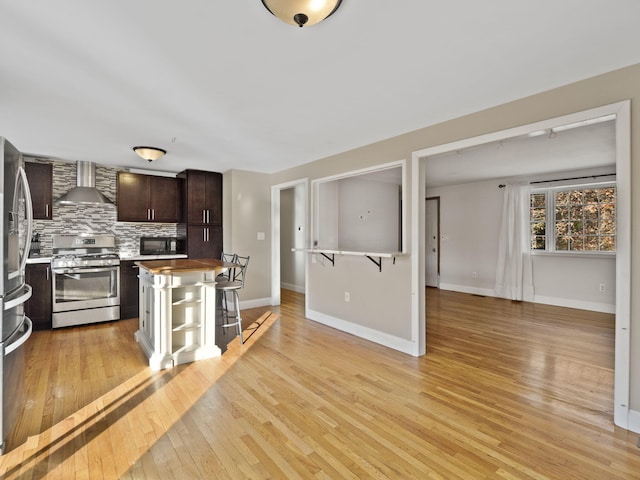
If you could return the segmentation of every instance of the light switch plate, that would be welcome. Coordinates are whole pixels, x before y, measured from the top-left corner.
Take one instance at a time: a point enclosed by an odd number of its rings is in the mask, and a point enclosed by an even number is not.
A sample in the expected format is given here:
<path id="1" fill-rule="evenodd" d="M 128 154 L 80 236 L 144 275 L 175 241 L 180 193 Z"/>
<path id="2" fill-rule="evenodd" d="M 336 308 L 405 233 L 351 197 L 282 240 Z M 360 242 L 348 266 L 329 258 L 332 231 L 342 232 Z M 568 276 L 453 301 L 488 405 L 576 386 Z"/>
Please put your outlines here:
<path id="1" fill-rule="evenodd" d="M 265 240 L 265 232 L 257 232 L 257 240 Z"/>

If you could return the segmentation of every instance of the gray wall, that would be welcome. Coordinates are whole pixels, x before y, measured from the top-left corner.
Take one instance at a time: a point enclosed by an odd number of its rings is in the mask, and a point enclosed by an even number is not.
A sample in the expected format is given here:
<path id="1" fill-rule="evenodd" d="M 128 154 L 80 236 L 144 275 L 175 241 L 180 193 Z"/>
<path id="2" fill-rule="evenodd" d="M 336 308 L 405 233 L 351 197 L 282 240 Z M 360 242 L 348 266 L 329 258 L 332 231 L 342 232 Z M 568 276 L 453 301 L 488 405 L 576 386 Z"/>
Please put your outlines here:
<path id="1" fill-rule="evenodd" d="M 304 178 L 311 180 L 402 159 L 410 159 L 414 151 L 556 117 L 625 100 L 631 99 L 631 124 L 640 125 L 640 66 L 638 64 L 462 117 L 428 127 L 267 176 L 255 174 L 238 176 L 233 185 L 233 192 L 225 192 L 225 198 L 233 198 L 236 189 L 243 193 L 250 189 L 257 189 L 255 196 L 267 204 L 251 211 L 250 216 L 242 219 L 247 225 L 262 225 L 269 222 L 269 187 Z M 336 262 L 342 266 L 309 269 L 308 273 L 307 300 L 328 314 L 365 328 L 389 332 L 401 340 L 411 338 L 411 297 L 419 292 L 412 292 L 410 258 L 399 258 L 394 266 L 385 264 L 381 274 L 366 259 L 352 258 L 347 261 Z M 640 410 L 640 297 L 634 296 L 631 301 L 631 409 Z M 632 250 L 631 269 L 632 285 L 640 281 L 640 256 L 636 251 L 640 234 L 640 195 L 632 195 Z M 631 133 L 632 191 L 640 191 L 640 135 L 640 129 L 634 127 Z M 260 250 L 266 274 L 260 278 L 264 285 L 254 287 L 268 296 L 269 289 L 270 251 L 266 244 Z M 368 293 L 364 297 L 352 296 L 351 302 L 345 304 L 343 297 L 345 285 L 353 285 Z M 233 240 L 243 242 L 242 233 L 233 231 Z M 417 174 L 408 163 L 407 179 Z M 407 248 L 411 251 L 411 232 L 407 230 Z M 391 302 L 396 307 L 391 315 L 388 306 Z M 410 181 L 407 199 L 412 197 Z M 409 219 L 413 205 L 407 205 Z M 354 268 L 342 270 L 347 265 Z M 240 221 L 233 217 L 232 223 Z"/>
<path id="2" fill-rule="evenodd" d="M 266 174 L 236 170 L 225 172 L 223 185 L 224 225 L 224 251 L 231 252 L 244 256 L 250 256 L 250 262 L 246 272 L 245 287 L 239 294 L 244 308 L 249 308 L 253 306 L 269 305 L 271 301 L 271 212 L 270 205 L 271 185 L 270 175 Z M 258 233 L 264 233 L 264 240 L 258 240 Z"/>

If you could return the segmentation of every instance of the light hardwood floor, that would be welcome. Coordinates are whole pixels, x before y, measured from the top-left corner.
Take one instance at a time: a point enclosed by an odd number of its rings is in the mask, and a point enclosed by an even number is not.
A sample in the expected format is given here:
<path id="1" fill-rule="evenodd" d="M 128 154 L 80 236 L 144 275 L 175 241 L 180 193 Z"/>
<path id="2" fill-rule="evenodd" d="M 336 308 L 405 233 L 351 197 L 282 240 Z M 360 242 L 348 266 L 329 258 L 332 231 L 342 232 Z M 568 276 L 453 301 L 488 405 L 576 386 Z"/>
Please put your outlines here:
<path id="1" fill-rule="evenodd" d="M 29 362 L 27 379 L 29 400 L 10 451 L 0 459 L 2 478 L 176 478 L 216 478 L 565 479 L 640 479 L 640 449 L 635 446 L 638 436 L 612 426 L 614 318 L 610 315 L 431 290 L 427 292 L 427 356 L 413 358 L 304 319 L 302 296 L 284 290 L 278 319 L 265 309 L 247 310 L 244 317 L 264 323 L 243 347 L 233 341 L 222 358 L 197 362 L 161 372 L 150 372 L 133 337 L 136 320 L 34 335 L 30 348 L 36 361 Z"/>

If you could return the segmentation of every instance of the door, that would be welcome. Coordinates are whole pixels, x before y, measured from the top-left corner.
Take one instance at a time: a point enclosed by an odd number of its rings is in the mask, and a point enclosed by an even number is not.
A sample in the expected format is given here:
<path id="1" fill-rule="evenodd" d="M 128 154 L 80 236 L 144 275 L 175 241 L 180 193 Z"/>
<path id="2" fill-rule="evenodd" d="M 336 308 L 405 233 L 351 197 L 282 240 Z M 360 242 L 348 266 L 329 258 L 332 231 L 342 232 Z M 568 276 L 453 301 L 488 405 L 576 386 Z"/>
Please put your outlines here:
<path id="1" fill-rule="evenodd" d="M 2 171 L 0 175 L 0 206 L 3 216 L 1 233 L 2 237 L 1 246 L 4 260 L 0 269 L 0 295 L 7 295 L 21 288 L 24 283 L 24 272 L 28 255 L 33 223 L 33 211 L 29 184 L 23 167 L 21 154 L 5 139 L 0 137 L 0 159 L 4 158 L 4 165 L 0 167 Z M 2 340 L 6 334 L 11 331 L 3 330 Z M 22 219 L 27 218 L 26 224 Z"/>
<path id="2" fill-rule="evenodd" d="M 186 220 L 189 225 L 222 225 L 222 174 L 215 172 L 209 172 L 188 170 L 186 175 L 187 203 L 186 207 L 187 211 L 187 216 Z"/>
<path id="3" fill-rule="evenodd" d="M 108 267 L 56 269 L 52 269 L 52 312 L 62 312 L 110 306 L 119 306 L 120 302 L 119 281 L 120 268 L 115 266 Z"/>
<path id="4" fill-rule="evenodd" d="M 219 259 L 222 252 L 222 226 L 207 226 L 189 225 L 187 228 L 187 254 L 190 259 L 208 258 L 215 259 Z"/>
<path id="5" fill-rule="evenodd" d="M 124 221 L 139 222 L 149 220 L 149 180 L 148 176 L 126 172 L 118 172 L 117 179 L 117 221 Z"/>
<path id="6" fill-rule="evenodd" d="M 47 330 L 52 328 L 52 307 L 51 303 L 52 295 L 50 264 L 29 264 L 26 269 L 26 283 L 32 287 L 33 291 L 32 297 L 25 303 L 25 313 L 31 319 L 33 326 L 33 330 Z"/>
<path id="7" fill-rule="evenodd" d="M 52 164 L 46 163 L 25 162 L 25 169 L 30 186 L 32 198 L 32 203 L 34 219 L 52 220 Z"/>
<path id="8" fill-rule="evenodd" d="M 165 223 L 176 223 L 181 220 L 182 202 L 180 184 L 181 180 L 171 177 L 153 176 L 149 176 L 149 181 L 150 187 L 149 192 L 151 215 L 151 220 L 156 222 Z"/>
<path id="9" fill-rule="evenodd" d="M 425 279 L 426 286 L 431 287 L 439 287 L 439 276 L 440 270 L 439 257 L 439 240 L 440 236 L 439 229 L 439 211 L 440 197 L 426 198 L 426 219 L 425 224 L 426 228 L 425 249 L 426 268 Z"/>
<path id="10" fill-rule="evenodd" d="M 139 268 L 134 261 L 121 261 L 120 266 L 120 310 L 122 319 L 139 317 L 139 287 L 138 276 Z"/>
<path id="11" fill-rule="evenodd" d="M 24 344 L 32 334 L 32 325 L 30 319 L 24 316 L 23 305 L 12 307 L 20 312 L 11 313 L 24 319 L 19 329 L 0 344 L 0 431 L 2 435 L 0 439 L 0 455 L 4 453 L 6 445 L 5 441 L 25 404 L 24 383 L 25 359 Z M 0 298 L 0 309 L 6 309 Z"/>

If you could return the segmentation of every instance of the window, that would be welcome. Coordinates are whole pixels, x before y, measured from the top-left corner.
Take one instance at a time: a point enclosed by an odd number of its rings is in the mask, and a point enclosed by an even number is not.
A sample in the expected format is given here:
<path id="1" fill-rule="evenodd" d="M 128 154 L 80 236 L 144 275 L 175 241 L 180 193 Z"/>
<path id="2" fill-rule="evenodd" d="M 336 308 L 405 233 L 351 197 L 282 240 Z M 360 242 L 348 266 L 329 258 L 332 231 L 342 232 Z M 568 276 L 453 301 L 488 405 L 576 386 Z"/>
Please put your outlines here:
<path id="1" fill-rule="evenodd" d="M 616 184 L 593 185 L 553 188 L 532 191 L 530 199 L 531 250 L 536 251 L 565 252 L 616 252 Z"/>

